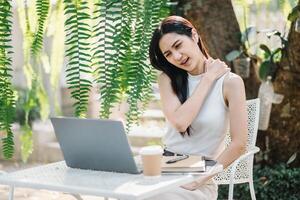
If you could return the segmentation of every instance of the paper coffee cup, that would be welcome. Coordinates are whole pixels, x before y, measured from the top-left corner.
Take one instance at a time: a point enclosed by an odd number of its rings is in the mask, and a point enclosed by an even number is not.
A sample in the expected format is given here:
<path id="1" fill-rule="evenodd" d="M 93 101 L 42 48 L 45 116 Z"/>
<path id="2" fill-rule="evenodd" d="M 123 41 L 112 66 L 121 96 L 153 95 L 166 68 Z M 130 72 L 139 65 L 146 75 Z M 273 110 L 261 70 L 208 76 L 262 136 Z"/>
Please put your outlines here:
<path id="1" fill-rule="evenodd" d="M 143 172 L 144 176 L 151 177 L 156 177 L 161 175 L 161 165 L 163 150 L 160 146 L 156 145 L 152 145 L 152 146 L 143 147 L 139 152 L 141 156 L 143 167 Z"/>

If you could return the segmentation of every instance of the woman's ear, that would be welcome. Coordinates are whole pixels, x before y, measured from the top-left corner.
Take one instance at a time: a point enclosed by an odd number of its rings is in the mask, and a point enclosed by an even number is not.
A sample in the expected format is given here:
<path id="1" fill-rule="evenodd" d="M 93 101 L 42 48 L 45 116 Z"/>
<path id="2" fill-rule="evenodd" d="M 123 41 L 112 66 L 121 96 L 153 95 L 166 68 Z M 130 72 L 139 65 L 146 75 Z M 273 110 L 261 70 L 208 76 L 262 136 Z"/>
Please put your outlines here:
<path id="1" fill-rule="evenodd" d="M 192 38 L 197 44 L 199 40 L 199 37 L 197 31 L 194 29 L 192 29 Z"/>

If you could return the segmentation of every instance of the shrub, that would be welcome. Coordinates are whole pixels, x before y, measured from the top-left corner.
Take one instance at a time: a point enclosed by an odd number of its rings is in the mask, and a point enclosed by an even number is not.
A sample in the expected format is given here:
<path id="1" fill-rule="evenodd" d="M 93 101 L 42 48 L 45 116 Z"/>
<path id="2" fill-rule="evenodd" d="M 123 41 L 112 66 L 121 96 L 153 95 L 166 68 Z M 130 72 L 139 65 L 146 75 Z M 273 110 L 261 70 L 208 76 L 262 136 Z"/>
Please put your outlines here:
<path id="1" fill-rule="evenodd" d="M 254 186 L 257 200 L 296 200 L 300 198 L 300 168 L 290 168 L 284 164 L 280 164 L 273 167 L 264 167 L 262 168 L 258 166 L 254 166 Z M 246 183 L 242 184 L 238 184 L 234 186 L 234 199 L 242 200 L 246 200 L 251 199 L 249 185 Z M 219 185 L 219 195 L 218 199 L 228 199 L 228 185 Z"/>

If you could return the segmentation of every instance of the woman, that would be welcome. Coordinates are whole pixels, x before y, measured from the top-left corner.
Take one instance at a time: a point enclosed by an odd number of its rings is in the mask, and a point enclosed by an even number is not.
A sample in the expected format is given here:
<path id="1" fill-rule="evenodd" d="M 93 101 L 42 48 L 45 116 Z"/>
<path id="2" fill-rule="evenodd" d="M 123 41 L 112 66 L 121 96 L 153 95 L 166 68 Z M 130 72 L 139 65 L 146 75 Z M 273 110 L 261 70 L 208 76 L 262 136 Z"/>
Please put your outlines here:
<path id="1" fill-rule="evenodd" d="M 247 138 L 247 120 L 245 91 L 243 81 L 239 76 L 231 72 L 224 62 L 210 58 L 196 30 L 192 24 L 184 18 L 177 16 L 170 16 L 163 20 L 157 29 L 154 31 L 150 45 L 149 54 L 151 63 L 154 67 L 162 72 L 158 80 L 163 112 L 168 122 L 168 130 L 164 138 L 165 150 L 165 154 L 173 155 L 176 154 L 188 154 L 201 155 L 208 159 L 214 159 L 225 168 L 240 156 L 245 150 Z M 198 199 L 217 199 L 217 185 L 211 180 L 212 176 L 200 179 L 164 194 L 157 196 L 151 199 Z M 224 139 L 229 127 L 232 141 L 229 146 L 225 149 Z"/>

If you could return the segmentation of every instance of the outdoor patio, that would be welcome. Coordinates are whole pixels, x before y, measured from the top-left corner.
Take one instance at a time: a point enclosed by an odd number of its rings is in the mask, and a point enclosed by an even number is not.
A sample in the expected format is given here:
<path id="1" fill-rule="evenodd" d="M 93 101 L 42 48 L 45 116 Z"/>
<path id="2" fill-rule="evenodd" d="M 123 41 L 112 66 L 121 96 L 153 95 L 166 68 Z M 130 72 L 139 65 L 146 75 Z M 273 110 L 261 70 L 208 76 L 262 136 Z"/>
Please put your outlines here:
<path id="1" fill-rule="evenodd" d="M 192 23 L 208 51 L 210 57 L 224 61 L 229 68 L 242 79 L 245 87 L 248 117 L 248 132 L 246 152 L 215 178 L 219 178 L 218 200 L 227 199 L 231 194 L 228 186 L 230 173 L 235 174 L 233 179 L 241 184 L 234 184 L 233 199 L 244 200 L 255 199 L 254 194 L 258 200 L 300 200 L 300 194 L 300 92 L 300 0 L 206 0 L 141 0 L 107 1 L 85 0 L 78 1 L 48 0 L 2 0 L 0 5 L 0 174 L 38 167 L 64 160 L 50 118 L 59 116 L 81 118 L 106 119 L 114 119 L 122 122 L 130 145 L 128 152 L 137 155 L 142 147 L 150 145 L 163 145 L 162 139 L 166 134 L 167 122 L 162 110 L 163 102 L 160 98 L 159 88 L 157 80 L 161 72 L 154 69 L 149 60 L 149 45 L 153 31 L 164 18 L 171 15 L 183 16 Z M 64 189 L 80 189 L 80 184 L 69 188 L 58 186 L 63 192 L 25 188 L 15 188 L 14 200 L 76 200 L 73 196 L 66 194 Z M 152 188 L 136 196 L 141 199 L 154 192 L 160 192 L 174 186 L 173 182 L 163 187 Z M 8 199 L 9 187 L 2 183 L 0 187 L 0 200 Z M 174 185 L 185 182 L 189 177 L 174 179 Z M 95 196 L 83 196 L 84 200 L 105 200 Z M 206 59 L 202 63 L 203 73 L 207 72 Z M 106 188 L 109 195 L 115 195 L 114 191 Z M 230 145 L 230 136 L 226 135 L 226 140 Z M 188 74 L 183 74 L 183 78 L 188 81 Z M 194 61 L 187 56 L 186 63 Z M 171 85 L 174 91 L 174 80 Z M 176 74 L 176 80 L 181 80 Z"/>

